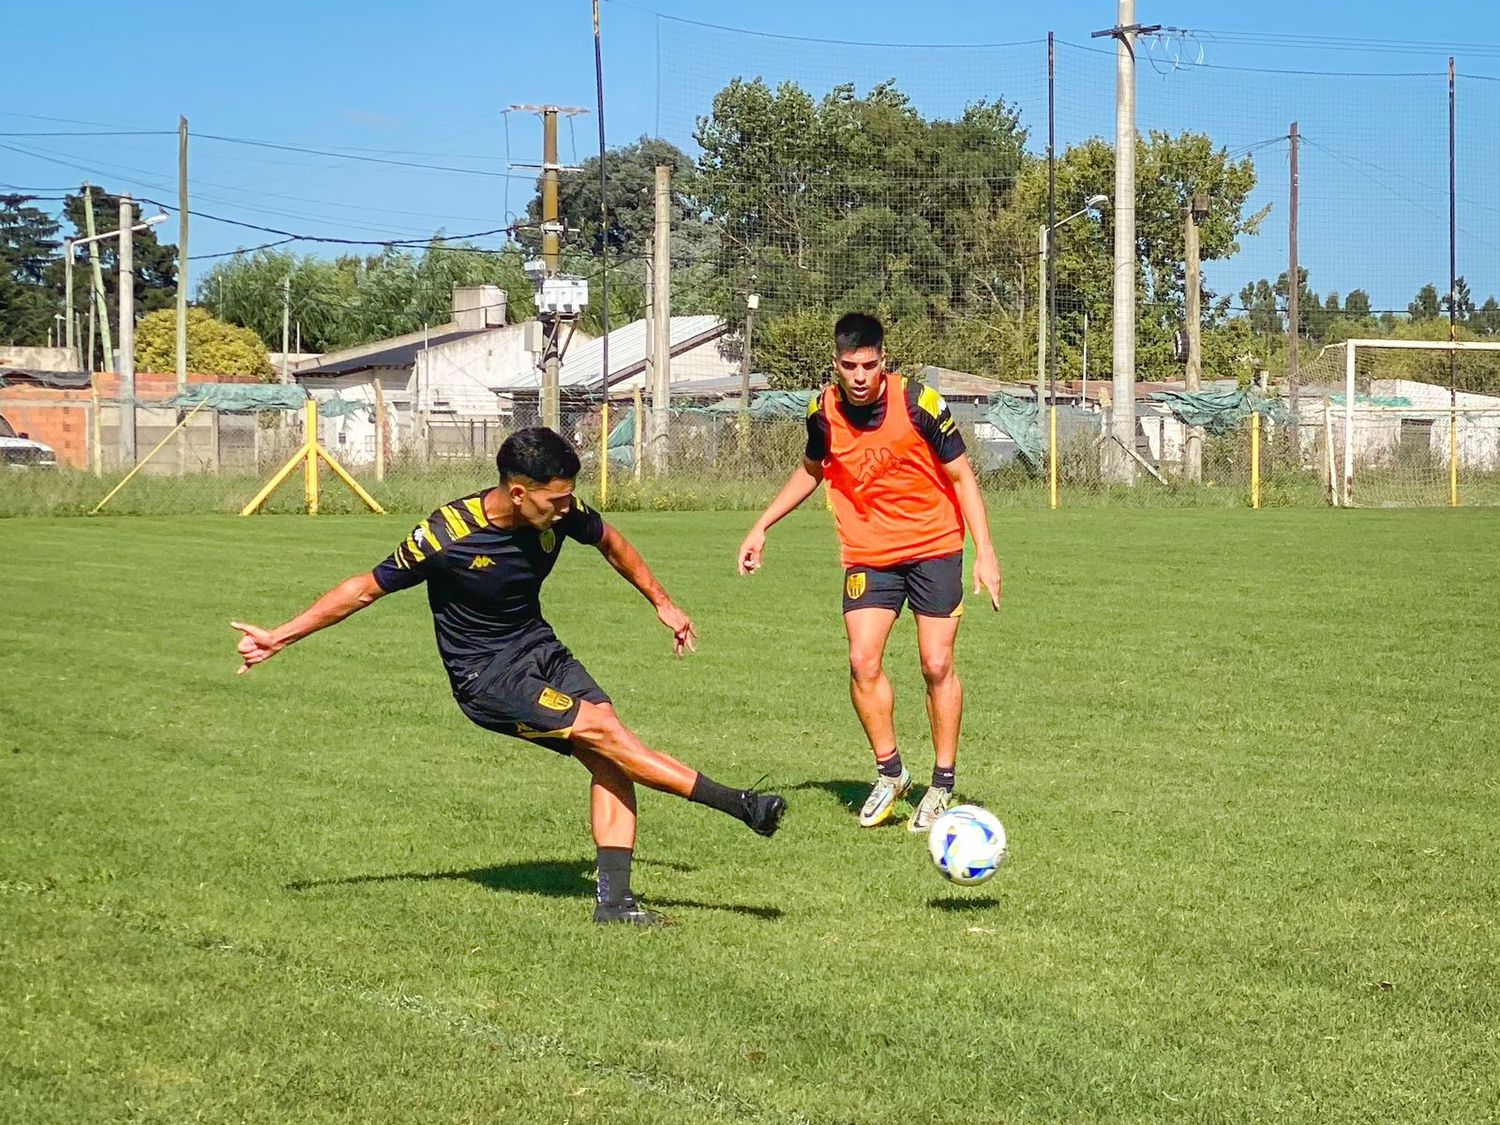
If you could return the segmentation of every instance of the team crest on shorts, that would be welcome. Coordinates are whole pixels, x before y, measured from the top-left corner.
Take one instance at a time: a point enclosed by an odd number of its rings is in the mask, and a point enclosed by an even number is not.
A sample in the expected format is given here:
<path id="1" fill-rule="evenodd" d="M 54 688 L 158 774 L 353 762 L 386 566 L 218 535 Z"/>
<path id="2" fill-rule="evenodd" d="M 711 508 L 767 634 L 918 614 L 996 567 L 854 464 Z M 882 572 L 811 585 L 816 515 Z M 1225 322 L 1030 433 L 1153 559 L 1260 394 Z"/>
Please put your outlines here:
<path id="1" fill-rule="evenodd" d="M 846 581 L 846 595 L 851 600 L 857 600 L 863 596 L 867 586 L 867 577 L 865 572 L 860 571 L 848 575 Z"/>
<path id="2" fill-rule="evenodd" d="M 544 551 L 549 554 L 553 552 L 556 546 L 556 535 L 554 529 L 548 528 L 540 533 L 540 539 L 541 545 Z"/>
<path id="3" fill-rule="evenodd" d="M 551 710 L 560 712 L 567 711 L 573 704 L 573 698 L 546 686 L 539 697 L 538 702 L 541 707 Z"/>

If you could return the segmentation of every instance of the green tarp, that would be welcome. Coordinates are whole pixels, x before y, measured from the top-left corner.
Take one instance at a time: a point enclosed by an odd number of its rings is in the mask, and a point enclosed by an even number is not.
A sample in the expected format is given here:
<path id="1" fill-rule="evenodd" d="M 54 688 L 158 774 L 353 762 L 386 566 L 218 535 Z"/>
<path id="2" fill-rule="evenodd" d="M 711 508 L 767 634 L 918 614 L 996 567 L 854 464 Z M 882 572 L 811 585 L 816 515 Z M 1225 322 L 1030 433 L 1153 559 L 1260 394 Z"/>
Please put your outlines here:
<path id="1" fill-rule="evenodd" d="M 1285 413 L 1284 407 L 1279 400 L 1266 398 L 1252 390 L 1238 391 L 1161 391 L 1152 393 L 1148 399 L 1166 405 L 1175 418 L 1187 425 L 1203 427 L 1209 434 L 1219 436 L 1236 430 L 1252 412 L 1275 416 Z"/>
<path id="2" fill-rule="evenodd" d="M 301 411 L 309 395 L 301 386 L 278 384 L 227 384 L 209 383 L 191 385 L 181 394 L 162 402 L 149 404 L 176 409 L 191 409 L 202 404 L 219 412 L 240 414 L 267 411 Z M 336 418 L 360 411 L 373 418 L 373 409 L 368 403 L 349 400 L 335 394 L 331 399 L 319 401 L 318 412 L 321 417 Z"/>
<path id="3" fill-rule="evenodd" d="M 806 416 L 809 403 L 818 392 L 810 390 L 757 392 L 752 397 L 748 414 L 754 421 L 795 420 Z M 607 444 L 611 460 L 629 467 L 634 465 L 635 411 L 627 408 L 623 412 L 623 418 L 611 431 Z M 675 416 L 692 415 L 725 416 L 741 413 L 740 400 L 736 397 L 705 406 L 671 407 L 671 414 Z"/>
<path id="4" fill-rule="evenodd" d="M 1003 392 L 997 392 L 992 396 L 984 419 L 1015 443 L 1019 457 L 1032 469 L 1039 469 L 1044 465 L 1045 441 L 1039 422 L 1038 404 L 1033 400 L 1021 399 Z"/>

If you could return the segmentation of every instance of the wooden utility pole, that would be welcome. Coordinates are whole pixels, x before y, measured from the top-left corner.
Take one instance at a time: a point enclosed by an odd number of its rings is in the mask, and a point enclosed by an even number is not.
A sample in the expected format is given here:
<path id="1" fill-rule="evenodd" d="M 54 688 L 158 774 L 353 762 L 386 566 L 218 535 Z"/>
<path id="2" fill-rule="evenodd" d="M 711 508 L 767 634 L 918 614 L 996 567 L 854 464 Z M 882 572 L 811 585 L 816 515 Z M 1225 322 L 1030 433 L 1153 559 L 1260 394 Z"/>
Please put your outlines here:
<path id="1" fill-rule="evenodd" d="M 187 297 L 189 285 L 188 249 L 189 225 L 188 200 L 188 122 L 183 115 L 179 119 L 178 188 L 179 222 L 176 307 L 176 371 L 177 393 L 182 396 L 187 391 Z M 179 444 L 179 474 L 186 472 L 189 461 L 189 450 L 186 432 Z M 217 410 L 214 414 L 214 428 L 217 432 Z M 183 421 L 180 408 L 178 422 Z"/>
<path id="2" fill-rule="evenodd" d="M 750 404 L 750 378 L 753 368 L 752 352 L 754 320 L 759 303 L 759 294 L 751 291 L 746 298 L 746 315 L 741 362 L 741 411 L 748 412 Z"/>
<path id="3" fill-rule="evenodd" d="M 670 290 L 670 166 L 658 165 L 655 169 L 655 187 L 653 269 L 654 330 L 650 452 L 653 473 L 665 472 L 668 458 L 670 389 L 670 319 L 671 313 Z"/>
<path id="4" fill-rule="evenodd" d="M 1185 390 L 1191 394 L 1201 389 L 1202 356 L 1201 284 L 1199 223 L 1208 213 L 1207 195 L 1194 195 L 1185 213 L 1185 304 L 1188 354 L 1185 372 Z M 1192 484 L 1200 484 L 1202 479 L 1203 428 L 1192 424 L 1186 430 L 1183 452 L 1183 477 Z"/>
<path id="5" fill-rule="evenodd" d="M 1300 274 L 1298 247 L 1299 187 L 1299 155 L 1300 139 L 1298 122 L 1293 122 L 1290 127 L 1290 193 L 1288 231 L 1289 240 L 1288 279 L 1288 350 L 1287 365 L 1289 425 L 1293 454 L 1296 458 L 1296 422 L 1300 377 L 1300 318 L 1299 314 Z"/>
<path id="6" fill-rule="evenodd" d="M 121 196 L 119 201 L 118 278 L 120 356 L 118 364 L 121 388 L 120 425 L 120 448 L 123 467 L 133 467 L 136 461 L 136 430 L 134 344 L 133 228 L 135 224 L 133 200 L 127 196 Z"/>
<path id="7" fill-rule="evenodd" d="M 290 294 L 291 274 L 289 273 L 283 278 L 282 289 L 283 302 L 282 317 L 280 379 L 281 383 L 286 384 L 290 382 L 289 369 L 290 326 Z"/>

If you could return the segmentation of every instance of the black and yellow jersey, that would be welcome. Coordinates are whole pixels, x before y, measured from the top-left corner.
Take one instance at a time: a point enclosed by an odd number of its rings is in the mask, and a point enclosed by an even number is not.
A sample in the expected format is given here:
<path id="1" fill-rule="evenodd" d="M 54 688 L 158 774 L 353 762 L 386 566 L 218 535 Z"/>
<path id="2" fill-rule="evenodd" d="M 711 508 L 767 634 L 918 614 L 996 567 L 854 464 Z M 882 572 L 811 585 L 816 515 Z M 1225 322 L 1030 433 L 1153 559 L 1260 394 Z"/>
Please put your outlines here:
<path id="1" fill-rule="evenodd" d="M 950 409 L 938 392 L 916 380 L 909 380 L 892 373 L 885 378 L 900 381 L 907 412 L 912 424 L 932 448 L 940 463 L 947 464 L 967 452 L 965 442 L 952 417 Z M 879 429 L 885 418 L 887 396 L 883 392 L 866 406 L 856 406 L 846 401 L 840 388 L 835 382 L 835 407 L 855 430 L 869 432 Z M 816 462 L 826 461 L 830 447 L 829 423 L 822 406 L 824 396 L 821 389 L 809 405 L 805 459 Z"/>
<path id="2" fill-rule="evenodd" d="M 529 625 L 542 621 L 540 589 L 558 559 L 565 537 L 593 546 L 603 538 L 605 526 L 601 516 L 577 499 L 569 513 L 543 532 L 528 526 L 506 530 L 492 525 L 485 516 L 482 491 L 443 505 L 420 523 L 372 573 L 377 584 L 388 593 L 426 583 L 440 655 L 454 687 L 489 662 Z"/>

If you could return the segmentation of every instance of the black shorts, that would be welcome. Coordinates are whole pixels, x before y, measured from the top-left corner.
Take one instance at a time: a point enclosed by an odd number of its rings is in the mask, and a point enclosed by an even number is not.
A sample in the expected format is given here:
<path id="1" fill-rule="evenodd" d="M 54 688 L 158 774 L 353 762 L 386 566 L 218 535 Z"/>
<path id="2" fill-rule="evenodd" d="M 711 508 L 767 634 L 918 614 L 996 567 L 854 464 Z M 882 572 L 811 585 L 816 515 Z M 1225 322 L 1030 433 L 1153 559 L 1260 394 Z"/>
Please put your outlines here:
<path id="1" fill-rule="evenodd" d="M 570 735 L 582 701 L 609 704 L 610 698 L 546 624 L 530 628 L 496 656 L 485 667 L 459 683 L 454 692 L 459 707 L 471 721 L 488 730 L 541 744 L 561 754 L 571 754 Z"/>
<path id="2" fill-rule="evenodd" d="M 879 568 L 857 566 L 846 568 L 844 577 L 843 612 L 871 608 L 889 609 L 899 614 L 908 601 L 914 614 L 933 617 L 959 617 L 963 611 L 963 555 L 961 551 L 949 555 Z"/>

